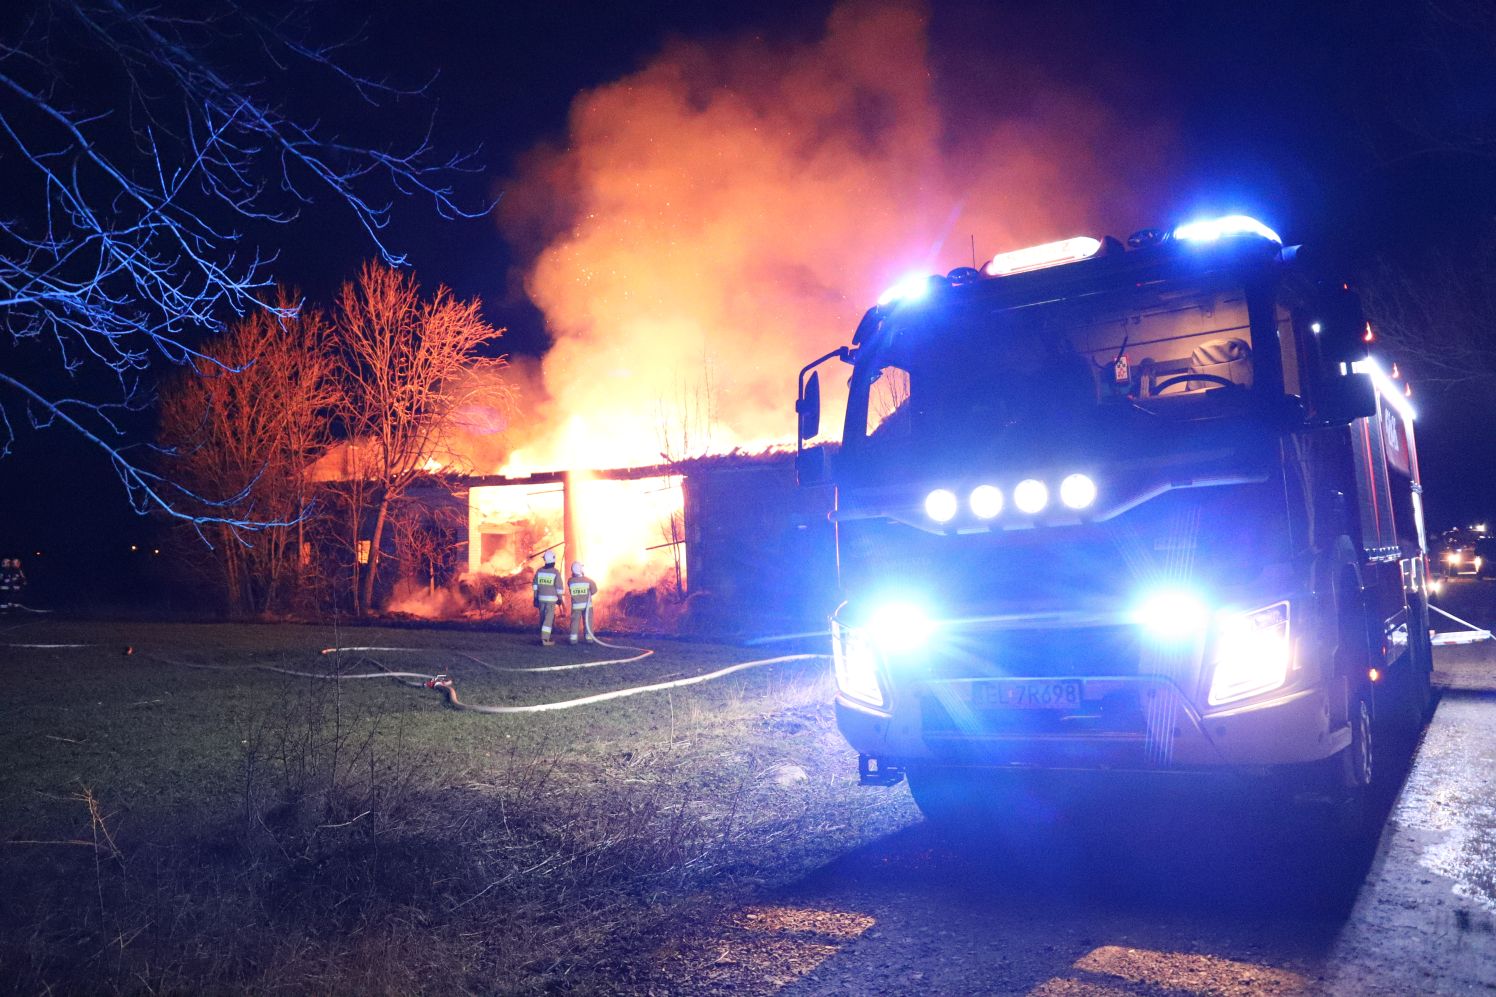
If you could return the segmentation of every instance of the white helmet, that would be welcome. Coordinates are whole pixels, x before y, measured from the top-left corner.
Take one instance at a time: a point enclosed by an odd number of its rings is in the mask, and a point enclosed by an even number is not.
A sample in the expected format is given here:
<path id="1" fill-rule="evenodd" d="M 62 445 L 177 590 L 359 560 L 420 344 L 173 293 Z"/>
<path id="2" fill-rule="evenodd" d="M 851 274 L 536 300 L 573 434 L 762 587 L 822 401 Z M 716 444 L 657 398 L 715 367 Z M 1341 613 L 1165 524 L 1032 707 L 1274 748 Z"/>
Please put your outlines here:
<path id="1" fill-rule="evenodd" d="M 554 551 L 546 550 L 543 555 L 543 563 L 547 565 L 553 565 L 556 560 L 556 555 Z"/>
<path id="2" fill-rule="evenodd" d="M 578 561 L 572 563 L 572 575 L 585 575 L 585 568 L 582 562 Z"/>

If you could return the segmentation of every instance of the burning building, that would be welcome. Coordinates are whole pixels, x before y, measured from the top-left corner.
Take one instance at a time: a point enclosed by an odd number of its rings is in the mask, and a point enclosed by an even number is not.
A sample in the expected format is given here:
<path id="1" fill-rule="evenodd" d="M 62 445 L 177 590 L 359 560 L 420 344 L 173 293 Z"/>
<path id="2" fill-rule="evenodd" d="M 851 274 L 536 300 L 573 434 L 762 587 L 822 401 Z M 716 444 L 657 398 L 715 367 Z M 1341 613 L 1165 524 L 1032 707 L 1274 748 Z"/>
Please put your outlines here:
<path id="1" fill-rule="evenodd" d="M 695 632 L 768 633 L 819 626 L 836 604 L 831 491 L 797 486 L 791 452 L 772 450 L 758 454 L 731 453 L 671 462 L 608 469 L 465 475 L 436 467 L 412 487 L 387 538 L 383 557 L 399 568 L 380 584 L 378 601 L 388 612 L 431 619 L 500 618 L 517 621 L 530 617 L 530 577 L 544 551 L 553 550 L 563 566 L 582 560 L 600 585 L 600 625 L 609 628 Z M 346 482 L 354 467 L 343 446 L 335 449 L 314 470 L 323 483 Z"/>
<path id="2" fill-rule="evenodd" d="M 527 609 L 529 572 L 542 551 L 556 549 L 563 564 L 581 560 L 602 585 L 604 616 L 613 624 L 693 630 L 764 632 L 787 626 L 816 625 L 835 605 L 830 491 L 797 487 L 791 454 L 772 452 L 754 456 L 733 454 L 648 466 L 602 470 L 469 477 L 464 480 L 468 497 L 468 577 L 492 579 L 498 595 L 520 596 Z"/>
<path id="3" fill-rule="evenodd" d="M 524 406 L 524 417 L 481 421 L 447 470 L 468 475 L 456 483 L 466 505 L 465 574 L 484 602 L 528 614 L 531 558 L 554 546 L 562 563 L 581 559 L 604 587 L 603 619 L 624 615 L 649 620 L 815 618 L 831 608 L 833 592 L 790 592 L 816 578 L 834 586 L 828 494 L 795 491 L 790 456 L 793 375 L 804 359 L 837 347 L 878 293 L 910 270 L 925 274 L 1074 231 L 1127 229 L 1130 219 L 1157 217 L 1158 179 L 1173 160 L 1170 130 L 1134 107 L 1111 107 L 1034 67 L 966 67 L 986 82 L 979 101 L 937 88 L 951 74 L 933 63 L 927 6 L 903 0 L 848 0 L 832 7 L 822 32 L 795 38 L 746 37 L 672 41 L 634 72 L 576 96 L 564 139 L 540 144 L 516 161 L 495 214 L 517 264 L 508 287 L 542 312 L 550 346 L 542 359 L 517 361 L 503 373 Z M 828 425 L 842 408 L 844 381 L 827 380 Z"/>

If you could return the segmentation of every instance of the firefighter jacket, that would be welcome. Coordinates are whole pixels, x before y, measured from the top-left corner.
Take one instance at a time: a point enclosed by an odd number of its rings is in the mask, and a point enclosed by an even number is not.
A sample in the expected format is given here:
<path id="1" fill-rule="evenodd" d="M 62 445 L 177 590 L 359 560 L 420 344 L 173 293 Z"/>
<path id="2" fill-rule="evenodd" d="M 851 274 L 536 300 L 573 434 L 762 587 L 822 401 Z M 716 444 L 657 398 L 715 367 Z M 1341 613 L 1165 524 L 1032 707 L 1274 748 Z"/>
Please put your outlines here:
<path id="1" fill-rule="evenodd" d="M 564 590 L 560 570 L 552 565 L 545 565 L 536 571 L 532 583 L 532 591 L 537 601 L 542 604 L 559 602 Z"/>
<path id="2" fill-rule="evenodd" d="M 569 580 L 568 587 L 571 600 L 571 607 L 573 611 L 589 608 L 593 597 L 597 591 L 596 582 L 584 575 L 574 575 Z"/>

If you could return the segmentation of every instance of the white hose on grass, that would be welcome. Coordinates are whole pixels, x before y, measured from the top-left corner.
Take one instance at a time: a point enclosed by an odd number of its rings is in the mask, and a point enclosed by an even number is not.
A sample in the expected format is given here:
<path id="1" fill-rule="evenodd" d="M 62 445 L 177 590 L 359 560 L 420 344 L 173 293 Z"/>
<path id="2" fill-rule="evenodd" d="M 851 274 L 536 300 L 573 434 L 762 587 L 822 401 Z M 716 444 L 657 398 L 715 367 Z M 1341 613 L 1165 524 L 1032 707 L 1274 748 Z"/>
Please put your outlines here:
<path id="1" fill-rule="evenodd" d="M 250 668 L 298 677 L 335 681 L 384 678 L 398 681 L 405 685 L 420 688 L 435 688 L 442 692 L 450 706 L 459 710 L 496 715 L 544 712 L 566 709 L 648 693 L 699 684 L 752 668 L 793 661 L 830 658 L 824 654 L 793 654 L 742 662 L 708 673 L 658 683 L 595 694 L 570 700 L 515 706 L 497 706 L 463 703 L 452 685 L 431 685 L 441 676 L 422 673 L 383 670 L 378 672 L 345 674 L 304 672 L 267 665 L 254 665 Z M 236 668 L 177 661 L 156 656 L 165 663 L 190 668 L 217 671 L 240 671 Z M 390 650 L 410 651 L 421 649 L 399 648 Z M 342 648 L 325 651 L 343 650 L 350 651 L 355 648 Z"/>
<path id="2" fill-rule="evenodd" d="M 566 709 L 647 693 L 677 688 L 705 682 L 751 668 L 791 661 L 828 658 L 828 654 L 793 654 L 739 663 L 710 673 L 648 685 L 601 693 L 565 701 L 517 706 L 494 706 L 462 703 L 453 687 L 441 687 L 450 705 L 458 709 L 488 714 L 508 714 L 541 712 Z"/>
<path id="3" fill-rule="evenodd" d="M 494 665 L 466 652 L 451 650 L 445 652 L 467 659 L 492 672 L 509 673 L 545 673 L 566 671 L 629 663 L 641 660 L 654 654 L 655 650 L 625 645 L 614 645 L 598 639 L 594 642 L 601 646 L 617 650 L 628 650 L 641 652 L 630 657 L 533 667 L 507 667 Z M 320 652 L 324 655 L 346 652 L 415 653 L 431 653 L 431 648 L 365 646 L 327 647 Z"/>
<path id="4" fill-rule="evenodd" d="M 19 649 L 70 649 L 105 646 L 98 644 L 72 643 L 50 644 L 38 643 L 34 644 L 11 643 L 0 645 L 0 647 Z"/>

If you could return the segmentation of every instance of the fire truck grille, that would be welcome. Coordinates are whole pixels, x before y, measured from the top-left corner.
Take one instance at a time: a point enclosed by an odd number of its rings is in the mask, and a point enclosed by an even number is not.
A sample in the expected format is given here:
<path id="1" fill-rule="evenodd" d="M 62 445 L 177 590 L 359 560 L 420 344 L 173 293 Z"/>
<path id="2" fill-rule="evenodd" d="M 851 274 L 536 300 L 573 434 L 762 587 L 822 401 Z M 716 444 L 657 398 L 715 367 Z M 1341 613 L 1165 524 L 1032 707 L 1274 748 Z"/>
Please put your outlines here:
<path id="1" fill-rule="evenodd" d="M 1131 625 L 1056 629 L 1006 629 L 966 633 L 933 651 L 928 667 L 931 679 L 959 679 L 1017 677 L 1073 677 L 1080 676 L 1125 677 L 1139 675 L 1143 654 L 1137 629 Z"/>

